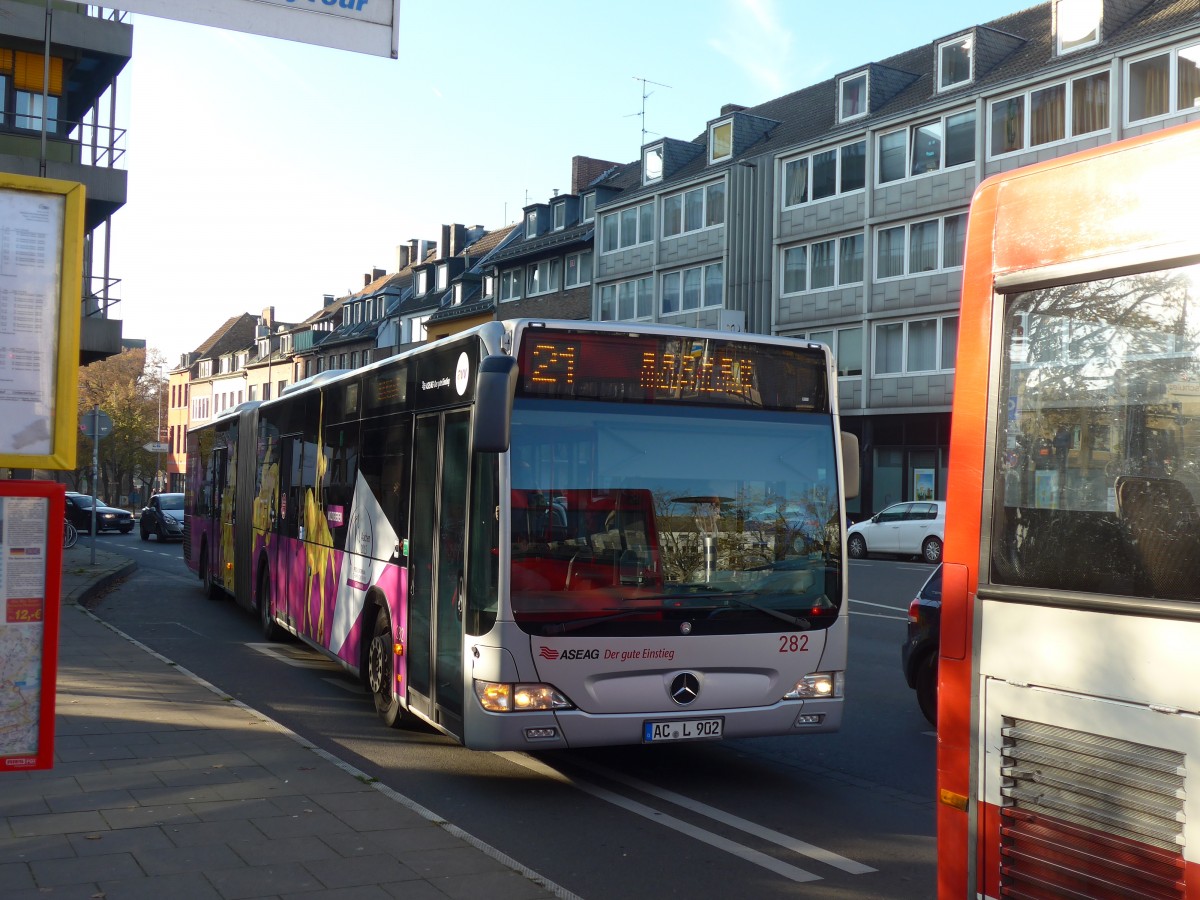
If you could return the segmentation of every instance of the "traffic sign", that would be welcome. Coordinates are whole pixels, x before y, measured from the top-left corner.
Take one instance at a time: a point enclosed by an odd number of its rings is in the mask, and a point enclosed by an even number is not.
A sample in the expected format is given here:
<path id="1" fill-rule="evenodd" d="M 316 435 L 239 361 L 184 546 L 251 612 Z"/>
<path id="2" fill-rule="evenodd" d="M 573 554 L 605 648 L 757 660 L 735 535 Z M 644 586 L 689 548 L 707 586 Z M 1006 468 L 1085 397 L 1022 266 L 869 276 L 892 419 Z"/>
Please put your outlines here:
<path id="1" fill-rule="evenodd" d="M 104 438 L 112 434 L 113 426 L 111 418 L 103 410 L 95 410 L 81 415 L 79 425 L 80 432 L 89 437 Z"/>
<path id="2" fill-rule="evenodd" d="M 165 453 L 169 451 L 169 447 L 167 443 L 161 442 L 150 442 L 143 445 L 143 449 L 149 452 L 156 453 Z"/>

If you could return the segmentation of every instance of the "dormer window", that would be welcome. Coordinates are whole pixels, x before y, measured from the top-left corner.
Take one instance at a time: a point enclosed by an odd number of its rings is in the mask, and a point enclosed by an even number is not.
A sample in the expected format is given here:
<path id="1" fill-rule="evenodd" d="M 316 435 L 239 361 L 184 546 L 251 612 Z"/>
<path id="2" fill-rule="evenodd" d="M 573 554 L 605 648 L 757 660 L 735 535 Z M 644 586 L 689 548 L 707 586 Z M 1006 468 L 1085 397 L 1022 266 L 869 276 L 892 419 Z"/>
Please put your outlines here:
<path id="1" fill-rule="evenodd" d="M 643 166 L 643 184 L 651 184 L 661 181 L 663 176 L 663 148 L 661 144 L 646 148 L 643 152 L 642 162 Z"/>
<path id="2" fill-rule="evenodd" d="M 733 123 L 731 119 L 712 124 L 709 130 L 709 165 L 729 160 L 733 154 Z"/>
<path id="3" fill-rule="evenodd" d="M 553 208 L 553 229 L 556 231 L 564 229 L 566 216 L 566 203 L 557 203 Z"/>
<path id="4" fill-rule="evenodd" d="M 436 289 L 440 291 L 446 290 L 449 285 L 449 267 L 446 263 L 438 266 L 436 280 Z"/>
<path id="5" fill-rule="evenodd" d="M 974 41 L 972 36 L 968 35 L 939 44 L 937 49 L 938 57 L 938 91 L 948 90 L 971 82 L 973 77 L 973 53 Z"/>
<path id="6" fill-rule="evenodd" d="M 462 282 L 457 282 L 454 287 L 452 305 L 458 306 L 462 304 L 463 300 L 463 296 L 464 286 Z"/>
<path id="7" fill-rule="evenodd" d="M 1055 5 L 1056 54 L 1060 55 L 1097 44 L 1100 39 L 1100 29 L 1102 17 L 1102 0 L 1059 0 Z"/>
<path id="8" fill-rule="evenodd" d="M 483 280 L 483 296 L 486 298 L 491 298 L 495 297 L 496 278 L 495 274 L 487 274 Z"/>
<path id="9" fill-rule="evenodd" d="M 594 192 L 583 195 L 583 207 L 582 222 L 592 222 L 595 218 L 596 196 Z"/>
<path id="10" fill-rule="evenodd" d="M 537 218 L 536 211 L 532 211 L 526 214 L 525 231 L 525 235 L 527 239 L 536 237 L 537 233 Z"/>
<path id="11" fill-rule="evenodd" d="M 424 295 L 428 289 L 428 270 L 422 269 L 416 273 L 416 294 L 419 296 Z"/>
<path id="12" fill-rule="evenodd" d="M 865 116 L 868 112 L 868 89 L 869 83 L 868 74 L 866 71 L 847 76 L 840 79 L 838 92 L 839 100 L 839 121 L 844 122 Z"/>

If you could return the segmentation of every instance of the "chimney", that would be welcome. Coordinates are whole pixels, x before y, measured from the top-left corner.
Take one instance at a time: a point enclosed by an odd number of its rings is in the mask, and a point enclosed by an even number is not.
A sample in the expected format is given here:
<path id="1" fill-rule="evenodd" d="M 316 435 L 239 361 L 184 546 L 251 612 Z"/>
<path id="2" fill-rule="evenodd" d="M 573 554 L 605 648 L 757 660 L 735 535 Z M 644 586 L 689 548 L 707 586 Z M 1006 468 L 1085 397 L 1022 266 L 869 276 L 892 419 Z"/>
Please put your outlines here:
<path id="1" fill-rule="evenodd" d="M 371 281 L 374 281 L 384 277 L 387 273 L 385 269 L 381 268 L 373 267 L 371 275 Z"/>
<path id="2" fill-rule="evenodd" d="M 410 263 L 409 248 L 408 244 L 401 244 L 396 247 L 397 253 L 397 263 L 396 272 L 402 271 L 408 267 Z"/>
<path id="3" fill-rule="evenodd" d="M 457 256 L 465 249 L 467 233 L 465 226 L 456 223 L 450 226 L 448 249 L 447 255 L 451 257 Z"/>
<path id="4" fill-rule="evenodd" d="M 416 258 L 415 263 L 420 263 L 426 261 L 426 257 L 431 253 L 437 254 L 437 242 L 428 240 L 418 240 L 413 242 L 416 246 Z"/>
<path id="5" fill-rule="evenodd" d="M 262 321 L 269 327 L 273 327 L 275 323 L 275 309 L 273 305 L 264 309 L 262 313 Z"/>
<path id="6" fill-rule="evenodd" d="M 441 241 L 439 245 L 442 253 L 442 257 L 447 257 L 453 254 L 450 251 L 452 226 L 448 225 L 443 225 L 441 229 Z"/>
<path id="7" fill-rule="evenodd" d="M 578 194 L 600 175 L 617 165 L 617 163 L 596 159 L 584 156 L 576 156 L 572 158 L 571 193 Z"/>
<path id="8" fill-rule="evenodd" d="M 323 308 L 328 307 L 333 304 L 335 299 L 334 295 L 330 294 L 323 294 Z"/>
<path id="9" fill-rule="evenodd" d="M 408 240 L 409 256 L 409 265 L 417 265 L 423 261 L 419 244 L 424 243 L 414 239 Z"/>
<path id="10" fill-rule="evenodd" d="M 370 273 L 364 273 L 363 278 L 363 286 L 365 287 L 369 286 L 373 279 Z"/>
<path id="11" fill-rule="evenodd" d="M 732 103 L 727 103 L 722 106 L 720 110 L 720 114 L 722 117 L 731 113 L 738 112 L 745 110 L 747 107 L 743 105 Z"/>

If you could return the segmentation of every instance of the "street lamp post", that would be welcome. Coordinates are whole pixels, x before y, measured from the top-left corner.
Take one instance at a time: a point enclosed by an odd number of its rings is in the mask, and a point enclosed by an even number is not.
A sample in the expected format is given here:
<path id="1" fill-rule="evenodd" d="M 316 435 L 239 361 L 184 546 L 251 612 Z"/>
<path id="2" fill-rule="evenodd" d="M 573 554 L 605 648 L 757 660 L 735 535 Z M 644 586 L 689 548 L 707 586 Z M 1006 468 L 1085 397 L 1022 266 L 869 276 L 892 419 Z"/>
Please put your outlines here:
<path id="1" fill-rule="evenodd" d="M 162 380 L 163 366 L 159 363 L 158 369 L 157 395 L 158 403 L 158 424 L 156 438 L 156 443 L 161 444 L 163 435 L 162 416 Z M 160 489 L 160 477 L 161 453 L 156 451 L 156 462 L 152 494 Z"/>

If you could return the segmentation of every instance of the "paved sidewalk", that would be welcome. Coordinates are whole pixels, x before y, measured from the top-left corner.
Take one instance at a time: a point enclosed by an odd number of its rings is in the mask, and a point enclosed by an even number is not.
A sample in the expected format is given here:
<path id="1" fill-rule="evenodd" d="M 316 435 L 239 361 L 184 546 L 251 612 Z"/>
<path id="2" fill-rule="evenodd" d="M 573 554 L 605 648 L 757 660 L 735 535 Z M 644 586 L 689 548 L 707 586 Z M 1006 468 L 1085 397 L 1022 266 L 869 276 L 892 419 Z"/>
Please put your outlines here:
<path id="1" fill-rule="evenodd" d="M 73 900 L 201 900 L 205 898 L 328 898 L 334 900 L 381 898 L 514 900 L 573 896 L 323 751 L 315 750 L 291 733 L 98 620 L 79 604 L 134 572 L 132 560 L 97 549 L 94 567 L 86 536 L 65 554 L 56 722 L 55 768 L 43 772 L 0 772 L 0 896 L 7 900 L 66 898 Z"/>

